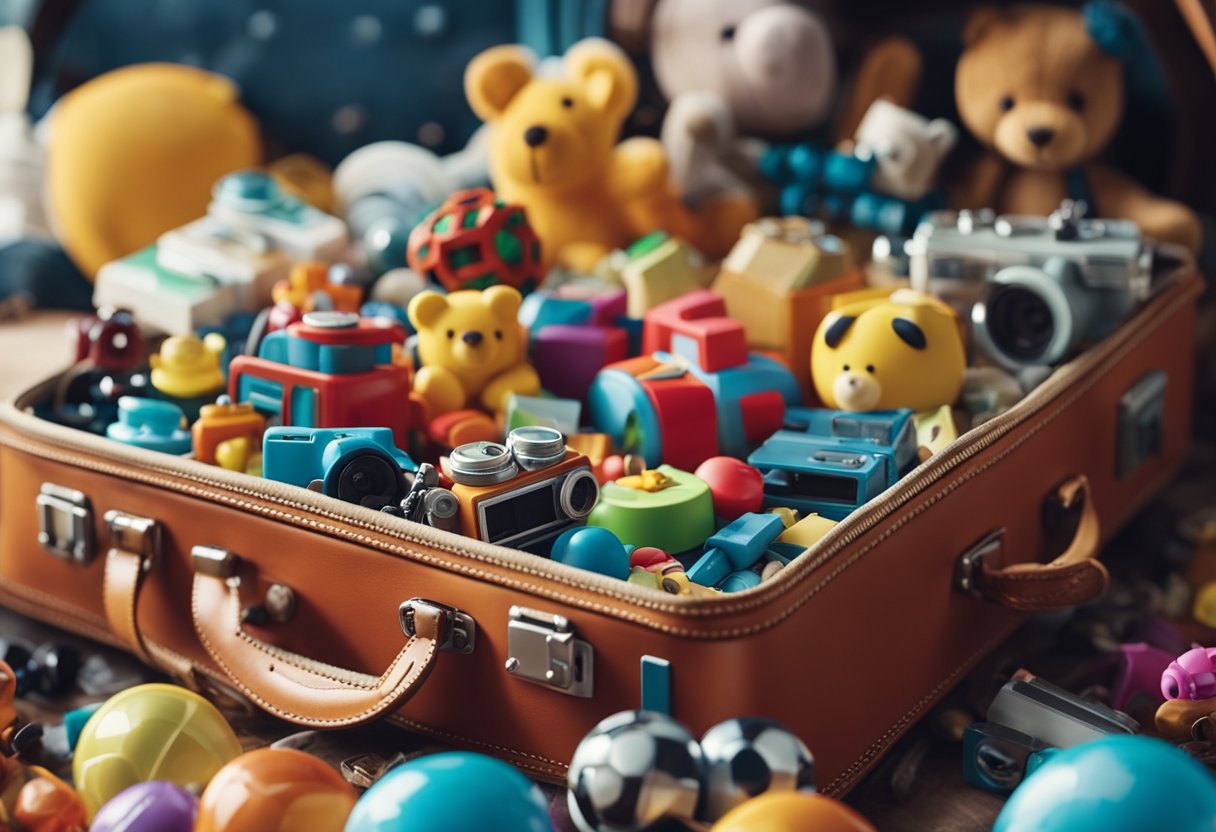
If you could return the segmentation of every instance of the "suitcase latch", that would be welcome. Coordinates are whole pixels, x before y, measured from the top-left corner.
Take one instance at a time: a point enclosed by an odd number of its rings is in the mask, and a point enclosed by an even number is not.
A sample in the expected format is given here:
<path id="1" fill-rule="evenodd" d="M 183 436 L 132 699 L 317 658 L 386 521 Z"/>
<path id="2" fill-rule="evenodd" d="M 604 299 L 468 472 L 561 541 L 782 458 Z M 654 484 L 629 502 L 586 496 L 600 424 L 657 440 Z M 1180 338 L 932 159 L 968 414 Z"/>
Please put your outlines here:
<path id="1" fill-rule="evenodd" d="M 548 686 L 567 694 L 584 698 L 591 697 L 593 692 L 593 649 L 591 645 L 575 637 L 573 626 L 566 617 L 542 612 L 518 606 L 512 606 L 509 612 L 508 635 L 508 658 L 505 664 L 507 672 L 519 678 Z"/>
<path id="2" fill-rule="evenodd" d="M 145 573 L 151 569 L 160 547 L 160 526 L 155 520 L 130 514 L 116 510 L 111 510 L 106 513 L 104 518 L 108 527 L 113 548 L 132 553 L 140 558 Z"/>
<path id="3" fill-rule="evenodd" d="M 95 556 L 92 510 L 88 497 L 80 491 L 47 482 L 42 484 L 36 502 L 38 508 L 40 529 L 38 539 L 44 550 L 50 554 L 83 566 L 89 564 Z"/>
<path id="4" fill-rule="evenodd" d="M 1004 534 L 1004 529 L 996 529 L 986 535 L 961 554 L 956 563 L 954 588 L 979 600 L 986 599 L 979 585 L 978 576 L 982 568 L 982 562 L 984 558 L 1000 551 Z"/>
<path id="5" fill-rule="evenodd" d="M 445 638 L 439 649 L 464 654 L 472 653 L 475 645 L 476 629 L 475 621 L 470 615 L 448 605 L 422 598 L 413 598 L 401 604 L 399 614 L 401 628 L 407 637 L 413 638 L 416 632 L 414 620 L 415 609 L 419 606 L 430 607 L 439 611 L 446 619 Z"/>

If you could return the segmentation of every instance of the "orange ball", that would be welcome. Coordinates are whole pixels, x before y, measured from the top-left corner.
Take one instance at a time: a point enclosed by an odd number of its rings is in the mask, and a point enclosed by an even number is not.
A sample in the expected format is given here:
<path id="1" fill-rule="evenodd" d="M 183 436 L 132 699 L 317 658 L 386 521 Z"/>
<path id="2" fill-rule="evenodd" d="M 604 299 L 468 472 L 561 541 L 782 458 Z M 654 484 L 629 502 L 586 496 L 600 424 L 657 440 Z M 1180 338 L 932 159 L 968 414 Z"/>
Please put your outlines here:
<path id="1" fill-rule="evenodd" d="M 875 827 L 859 814 L 841 802 L 822 795 L 796 792 L 769 792 L 749 800 L 727 813 L 713 825 L 711 832 L 816 832 L 876 832 Z"/>
<path id="2" fill-rule="evenodd" d="M 296 750 L 264 748 L 245 753 L 225 765 L 211 780 L 200 799 L 196 832 L 292 832 L 306 829 L 312 832 L 341 832 L 359 795 L 331 766 L 316 757 Z"/>

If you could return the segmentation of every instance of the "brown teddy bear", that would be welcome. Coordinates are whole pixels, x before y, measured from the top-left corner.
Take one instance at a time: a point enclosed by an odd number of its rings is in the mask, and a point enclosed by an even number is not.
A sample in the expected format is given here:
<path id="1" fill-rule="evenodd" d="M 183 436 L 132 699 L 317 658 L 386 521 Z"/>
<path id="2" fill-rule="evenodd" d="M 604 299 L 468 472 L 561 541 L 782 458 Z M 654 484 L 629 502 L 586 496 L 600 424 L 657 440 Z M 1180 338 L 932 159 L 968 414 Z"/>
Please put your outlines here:
<path id="1" fill-rule="evenodd" d="M 670 181 L 668 160 L 658 140 L 636 137 L 617 144 L 621 126 L 636 100 L 638 83 L 635 71 L 623 51 L 606 40 L 588 39 L 573 45 L 563 59 L 564 77 L 533 77 L 530 53 L 515 46 L 496 46 L 478 55 L 465 69 L 465 93 L 474 112 L 492 126 L 489 141 L 490 172 L 496 193 L 505 201 L 524 205 L 530 222 L 542 241 L 545 261 L 587 273 L 606 254 L 660 227 L 685 240 L 713 258 L 726 254 L 744 224 L 755 217 L 755 207 L 748 201 L 717 199 L 694 213 L 685 206 Z"/>
<path id="2" fill-rule="evenodd" d="M 972 167 L 954 196 L 959 208 L 993 207 L 1000 213 L 1047 215 L 1066 198 L 1086 200 L 1091 216 L 1133 219 L 1148 236 L 1198 250 L 1202 233 L 1197 216 L 1183 205 L 1157 196 L 1116 170 L 1094 161 L 1111 139 L 1121 121 L 1124 101 L 1124 58 L 1146 48 L 1134 17 L 1110 0 L 1094 0 L 1081 10 L 1036 5 L 977 9 L 969 19 L 963 34 L 965 48 L 956 70 L 955 95 L 962 122 L 990 152 Z"/>

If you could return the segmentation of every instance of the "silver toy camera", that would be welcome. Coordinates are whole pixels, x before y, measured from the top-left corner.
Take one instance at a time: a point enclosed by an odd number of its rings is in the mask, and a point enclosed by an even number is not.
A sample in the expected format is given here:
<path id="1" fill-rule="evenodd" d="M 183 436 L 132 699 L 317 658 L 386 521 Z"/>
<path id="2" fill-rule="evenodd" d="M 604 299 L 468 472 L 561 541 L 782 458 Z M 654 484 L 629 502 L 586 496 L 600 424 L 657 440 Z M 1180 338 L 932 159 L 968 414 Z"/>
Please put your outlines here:
<path id="1" fill-rule="evenodd" d="M 975 346 L 999 365 L 1011 370 L 1059 364 L 1081 346 L 1104 337 L 1118 327 L 1151 292 L 1161 250 L 1144 240 L 1134 222 L 1084 218 L 1085 204 L 1066 201 L 1048 217 L 998 216 L 990 210 L 934 213 L 922 222 L 905 246 L 913 288 L 932 293 L 946 301 L 972 323 Z"/>

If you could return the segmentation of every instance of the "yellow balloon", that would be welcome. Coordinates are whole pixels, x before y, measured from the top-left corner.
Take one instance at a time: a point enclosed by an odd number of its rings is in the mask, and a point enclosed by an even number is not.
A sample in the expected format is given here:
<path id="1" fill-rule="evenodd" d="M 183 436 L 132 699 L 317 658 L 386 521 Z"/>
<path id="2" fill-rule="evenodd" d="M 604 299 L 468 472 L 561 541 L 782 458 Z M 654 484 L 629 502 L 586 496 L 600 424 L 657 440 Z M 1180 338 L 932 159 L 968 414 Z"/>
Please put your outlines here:
<path id="1" fill-rule="evenodd" d="M 74 752 L 73 776 L 78 793 L 84 799 L 90 818 L 112 797 L 131 785 L 152 780 L 168 781 L 183 787 L 203 787 L 228 762 L 241 754 L 242 748 L 233 730 L 215 707 L 200 696 L 186 689 L 166 684 L 147 684 L 128 689 L 108 699 L 84 726 Z"/>

